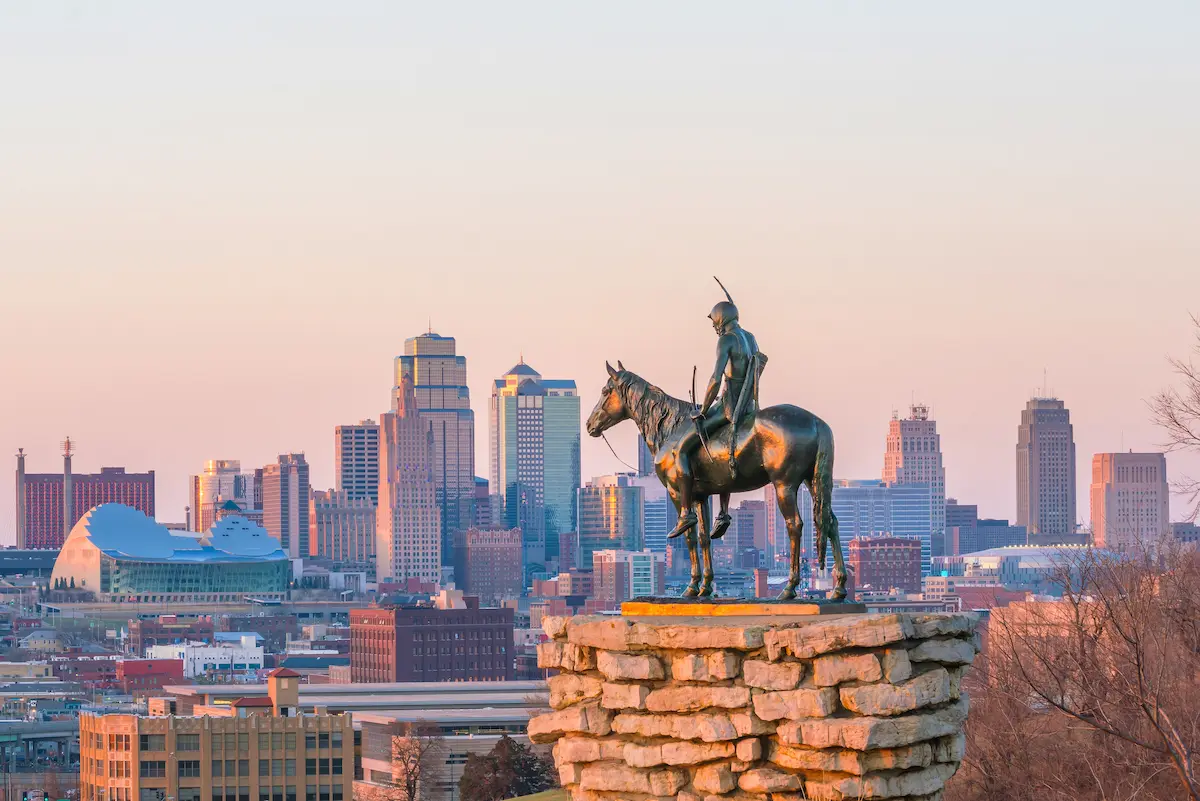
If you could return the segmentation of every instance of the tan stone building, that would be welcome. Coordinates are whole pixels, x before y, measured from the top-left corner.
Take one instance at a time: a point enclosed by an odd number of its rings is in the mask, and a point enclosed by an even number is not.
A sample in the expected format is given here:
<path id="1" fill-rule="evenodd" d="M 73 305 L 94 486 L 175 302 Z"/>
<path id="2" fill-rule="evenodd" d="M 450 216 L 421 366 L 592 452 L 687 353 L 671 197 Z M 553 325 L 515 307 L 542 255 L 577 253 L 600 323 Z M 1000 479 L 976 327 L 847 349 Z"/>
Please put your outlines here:
<path id="1" fill-rule="evenodd" d="M 80 801 L 339 801 L 351 800 L 354 768 L 354 734 L 350 715 L 300 714 L 298 696 L 299 674 L 287 669 L 277 669 L 268 678 L 268 696 L 244 698 L 227 707 L 198 707 L 194 717 L 83 714 L 80 718 Z"/>
<path id="2" fill-rule="evenodd" d="M 1169 497 L 1165 455 L 1161 453 L 1130 453 L 1096 453 L 1093 458 L 1093 475 L 1090 491 L 1090 504 L 1094 543 L 1098 547 L 1120 552 L 1153 549 L 1170 536 Z"/>

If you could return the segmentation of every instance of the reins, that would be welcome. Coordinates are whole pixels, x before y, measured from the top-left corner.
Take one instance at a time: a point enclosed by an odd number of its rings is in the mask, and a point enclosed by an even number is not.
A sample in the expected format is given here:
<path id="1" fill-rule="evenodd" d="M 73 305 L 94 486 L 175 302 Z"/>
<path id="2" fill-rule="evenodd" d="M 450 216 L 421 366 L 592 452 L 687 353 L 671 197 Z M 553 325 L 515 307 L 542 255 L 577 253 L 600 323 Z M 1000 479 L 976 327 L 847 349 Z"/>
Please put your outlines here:
<path id="1" fill-rule="evenodd" d="M 605 433 L 601 431 L 601 436 L 612 453 L 615 458 L 623 465 L 631 470 L 635 473 L 639 472 L 637 468 L 622 459 L 617 453 L 609 441 L 608 441 Z"/>

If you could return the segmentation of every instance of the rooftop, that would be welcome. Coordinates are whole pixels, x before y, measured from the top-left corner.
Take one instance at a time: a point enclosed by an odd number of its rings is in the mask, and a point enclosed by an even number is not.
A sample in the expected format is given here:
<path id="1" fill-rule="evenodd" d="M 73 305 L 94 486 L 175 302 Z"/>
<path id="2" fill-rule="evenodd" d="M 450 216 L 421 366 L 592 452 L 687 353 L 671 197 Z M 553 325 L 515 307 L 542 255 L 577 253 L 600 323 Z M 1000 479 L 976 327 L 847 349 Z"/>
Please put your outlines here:
<path id="1" fill-rule="evenodd" d="M 74 541 L 87 540 L 104 554 L 112 558 L 145 562 L 205 562 L 228 563 L 287 558 L 276 540 L 265 529 L 246 519 L 236 515 L 225 517 L 199 537 L 191 532 L 170 530 L 136 509 L 125 505 L 109 503 L 97 506 L 88 511 L 73 528 L 63 548 Z"/>

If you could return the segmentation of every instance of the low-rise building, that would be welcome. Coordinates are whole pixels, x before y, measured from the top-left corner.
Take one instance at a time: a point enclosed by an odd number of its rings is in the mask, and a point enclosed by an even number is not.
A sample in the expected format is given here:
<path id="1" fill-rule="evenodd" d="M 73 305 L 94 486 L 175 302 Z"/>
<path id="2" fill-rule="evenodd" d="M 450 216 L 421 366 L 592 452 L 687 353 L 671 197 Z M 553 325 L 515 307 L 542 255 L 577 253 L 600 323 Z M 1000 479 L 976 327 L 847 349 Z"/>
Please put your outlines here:
<path id="1" fill-rule="evenodd" d="M 660 595 L 665 591 L 666 558 L 664 553 L 648 551 L 598 550 L 593 553 L 594 599 L 613 605 L 638 597 Z"/>
<path id="2" fill-rule="evenodd" d="M 854 570 L 856 586 L 861 590 L 886 591 L 898 589 L 906 593 L 917 593 L 921 592 L 922 568 L 922 542 L 915 538 L 887 536 L 870 536 L 849 540 L 847 560 Z"/>
<path id="3" fill-rule="evenodd" d="M 485 604 L 495 604 L 504 599 L 520 597 L 523 587 L 522 577 L 523 535 L 520 528 L 507 530 L 485 530 L 473 529 L 456 533 L 454 540 L 454 566 L 456 586 L 465 593 L 479 597 Z"/>
<path id="4" fill-rule="evenodd" d="M 230 680 L 239 675 L 249 675 L 264 667 L 264 651 L 253 634 L 243 635 L 237 643 L 217 643 L 213 644 L 189 643 L 178 645 L 158 645 L 147 648 L 147 657 L 151 659 L 164 659 L 181 660 L 183 664 L 183 675 L 187 678 L 202 678 Z"/>
<path id="5" fill-rule="evenodd" d="M 184 678 L 184 662 L 178 659 L 123 659 L 116 663 L 116 680 L 124 694 L 140 697 L 161 692 L 164 686 L 180 683 Z"/>
<path id="6" fill-rule="evenodd" d="M 80 801 L 150 801 L 157 798 L 183 801 L 351 801 L 354 770 L 354 732 L 349 714 L 302 714 L 298 701 L 298 675 L 283 668 L 273 672 L 268 679 L 268 696 L 260 701 L 232 705 L 193 717 L 83 714 L 80 719 Z"/>
<path id="7" fill-rule="evenodd" d="M 480 609 L 477 598 L 464 598 L 442 591 L 437 607 L 399 606 L 379 606 L 351 611 L 351 665 L 353 682 L 447 681 L 504 681 L 513 679 L 512 647 L 514 624 L 514 609 Z"/>

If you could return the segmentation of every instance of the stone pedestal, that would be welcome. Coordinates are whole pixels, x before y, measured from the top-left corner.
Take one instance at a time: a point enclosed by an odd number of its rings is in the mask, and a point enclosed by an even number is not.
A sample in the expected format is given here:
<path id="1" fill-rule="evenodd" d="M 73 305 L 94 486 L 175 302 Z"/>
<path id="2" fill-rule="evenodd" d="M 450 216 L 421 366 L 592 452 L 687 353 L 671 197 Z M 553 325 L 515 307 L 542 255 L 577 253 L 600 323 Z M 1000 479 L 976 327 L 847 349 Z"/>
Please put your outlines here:
<path id="1" fill-rule="evenodd" d="M 728 798 L 779 801 L 900 798 L 936 800 L 962 759 L 968 702 L 960 680 L 977 653 L 974 615 L 849 614 L 794 617 L 595 617 L 543 618 L 543 627 L 551 640 L 539 646 L 539 666 L 561 671 L 549 679 L 551 712 L 531 720 L 528 731 L 534 743 L 552 743 L 561 781 L 577 801 L 668 799 L 711 801 Z"/>

